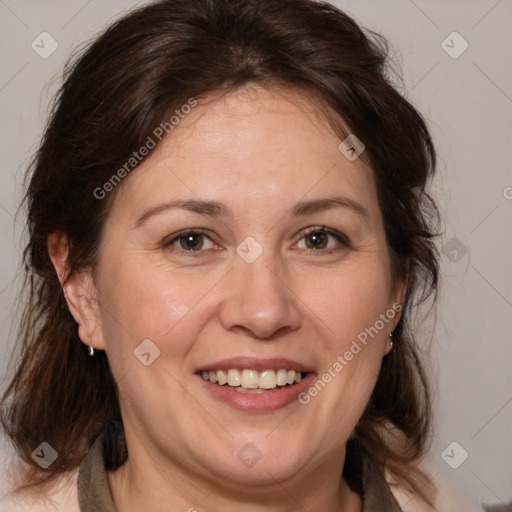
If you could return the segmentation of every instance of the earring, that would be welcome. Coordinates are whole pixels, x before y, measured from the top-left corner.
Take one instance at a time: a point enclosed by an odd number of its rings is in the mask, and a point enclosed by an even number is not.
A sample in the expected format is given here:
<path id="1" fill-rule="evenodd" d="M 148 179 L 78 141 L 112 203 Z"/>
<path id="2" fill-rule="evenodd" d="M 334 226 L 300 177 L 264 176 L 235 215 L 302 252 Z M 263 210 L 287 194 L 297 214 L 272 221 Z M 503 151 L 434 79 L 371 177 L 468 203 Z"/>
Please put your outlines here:
<path id="1" fill-rule="evenodd" d="M 90 357 L 94 356 L 94 349 L 91 343 L 90 339 L 89 338 L 89 342 L 88 353 Z"/>
<path id="2" fill-rule="evenodd" d="M 389 351 L 393 351 L 394 341 L 393 343 L 392 334 L 394 333 L 390 332 L 389 334 L 390 340 L 390 348 L 391 350 Z"/>

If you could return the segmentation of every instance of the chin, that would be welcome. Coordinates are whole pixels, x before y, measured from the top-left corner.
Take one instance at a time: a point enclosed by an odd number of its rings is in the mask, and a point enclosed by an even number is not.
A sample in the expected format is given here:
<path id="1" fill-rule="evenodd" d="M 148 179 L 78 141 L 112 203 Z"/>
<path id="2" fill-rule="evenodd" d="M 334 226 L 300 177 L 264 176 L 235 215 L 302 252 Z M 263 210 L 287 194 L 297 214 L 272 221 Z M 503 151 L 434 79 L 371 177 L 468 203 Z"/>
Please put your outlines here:
<path id="1" fill-rule="evenodd" d="M 260 436 L 253 436 L 254 441 L 247 441 L 240 443 L 230 443 L 230 448 L 223 453 L 218 453 L 206 460 L 202 454 L 202 467 L 208 471 L 236 485 L 252 487 L 275 485 L 276 481 L 285 481 L 293 477 L 297 472 L 301 471 L 310 459 L 316 456 L 314 452 L 310 453 L 301 453 L 296 449 L 301 445 L 288 437 L 287 443 L 282 436 L 271 442 L 264 437 L 269 433 L 265 433 Z"/>
<path id="2" fill-rule="evenodd" d="M 245 487 L 257 487 L 274 486 L 277 481 L 282 482 L 288 480 L 298 473 L 302 467 L 298 461 L 289 460 L 284 454 L 276 454 L 268 460 L 261 459 L 249 467 L 243 464 L 233 463 L 226 464 L 222 473 L 222 478 L 226 478 L 227 481 L 235 485 Z M 276 457 L 287 459 L 276 463 Z"/>

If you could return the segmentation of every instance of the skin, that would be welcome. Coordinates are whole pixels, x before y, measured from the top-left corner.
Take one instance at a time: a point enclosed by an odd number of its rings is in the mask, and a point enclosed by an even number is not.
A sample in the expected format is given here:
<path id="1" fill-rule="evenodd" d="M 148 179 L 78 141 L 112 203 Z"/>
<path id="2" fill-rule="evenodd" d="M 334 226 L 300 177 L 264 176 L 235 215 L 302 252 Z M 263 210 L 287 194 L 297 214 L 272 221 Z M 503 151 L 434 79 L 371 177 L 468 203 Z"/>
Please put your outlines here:
<path id="1" fill-rule="evenodd" d="M 125 465 L 108 476 L 116 505 L 121 511 L 163 510 L 258 511 L 288 512 L 298 510 L 361 511 L 361 500 L 341 478 L 346 444 L 370 397 L 382 359 L 390 351 L 389 334 L 400 319 L 398 313 L 307 406 L 294 402 L 279 410 L 265 413 L 239 411 L 213 398 L 194 374 L 199 366 L 235 356 L 284 357 L 304 363 L 320 375 L 348 350 L 353 340 L 397 302 L 402 303 L 405 284 L 393 286 L 388 252 L 372 171 L 360 158 L 350 162 L 338 149 L 341 140 L 304 97 L 289 91 L 285 98 L 280 92 L 251 87 L 197 106 L 120 186 L 105 226 L 103 244 L 96 268 L 66 278 L 67 238 L 54 233 L 49 240 L 49 252 L 63 283 L 70 310 L 76 319 L 83 343 L 106 351 L 118 389 L 130 457 Z M 137 219 L 150 208 L 177 199 L 214 200 L 228 205 L 233 215 L 216 218 L 179 209 L 162 211 L 136 228 Z M 327 209 L 298 217 L 289 213 L 298 201 L 345 195 L 367 209 L 367 219 L 348 208 Z M 147 337 L 160 349 L 160 356 L 149 366 L 142 365 L 132 352 Z M 238 245 L 250 235 L 263 247 L 263 253 L 248 265 L 235 251 Z M 206 230 L 202 246 L 191 256 L 184 239 L 174 239 L 180 231 L 191 228 Z M 260 460 L 249 469 L 235 455 L 249 441 L 263 454 Z M 321 226 L 345 234 L 351 242 L 348 248 L 321 230 Z M 324 234 L 318 249 L 303 230 L 314 227 Z"/>

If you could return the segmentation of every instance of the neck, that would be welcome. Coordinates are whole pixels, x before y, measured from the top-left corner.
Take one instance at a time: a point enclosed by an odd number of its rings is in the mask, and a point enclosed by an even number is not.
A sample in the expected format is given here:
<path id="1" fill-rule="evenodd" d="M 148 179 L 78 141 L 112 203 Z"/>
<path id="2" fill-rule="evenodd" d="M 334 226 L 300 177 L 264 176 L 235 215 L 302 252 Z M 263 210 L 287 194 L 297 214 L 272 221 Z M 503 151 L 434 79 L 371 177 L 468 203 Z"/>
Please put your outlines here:
<path id="1" fill-rule="evenodd" d="M 362 507 L 361 497 L 352 491 L 341 476 L 345 453 L 339 454 L 309 471 L 303 470 L 284 481 L 275 480 L 265 485 L 251 486 L 242 486 L 230 481 L 229 474 L 223 479 L 213 475 L 200 475 L 196 472 L 167 460 L 156 460 L 140 449 L 121 468 L 108 474 L 110 486 L 116 507 L 119 512 L 161 512 L 170 510 L 221 512 L 257 512 L 263 508 L 269 512 L 296 512 L 306 510 L 321 510 L 327 512 L 360 512 Z"/>

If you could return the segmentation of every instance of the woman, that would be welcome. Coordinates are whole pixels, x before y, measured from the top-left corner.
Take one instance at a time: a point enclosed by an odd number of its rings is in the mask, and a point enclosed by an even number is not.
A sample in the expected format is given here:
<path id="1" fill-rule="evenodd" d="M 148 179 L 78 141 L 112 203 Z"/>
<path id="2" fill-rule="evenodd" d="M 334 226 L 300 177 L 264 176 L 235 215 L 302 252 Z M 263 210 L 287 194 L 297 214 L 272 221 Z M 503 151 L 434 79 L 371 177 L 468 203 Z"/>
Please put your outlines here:
<path id="1" fill-rule="evenodd" d="M 435 510 L 435 491 L 418 464 L 427 447 L 431 420 L 428 382 L 415 344 L 410 317 L 418 304 L 435 297 L 438 281 L 437 251 L 433 243 L 437 210 L 426 189 L 435 169 L 435 151 L 423 117 L 394 89 L 388 75 L 386 42 L 332 6 L 308 0 L 165 0 L 137 9 L 112 25 L 70 65 L 33 166 L 27 192 L 29 240 L 25 253 L 29 296 L 21 326 L 22 360 L 4 396 L 3 424 L 25 463 L 17 478 L 18 494 L 31 494 L 35 506 L 49 511 L 48 495 L 58 510 L 124 512 L 144 510 L 247 510 L 398 511 L 411 498 L 426 510 Z"/>

